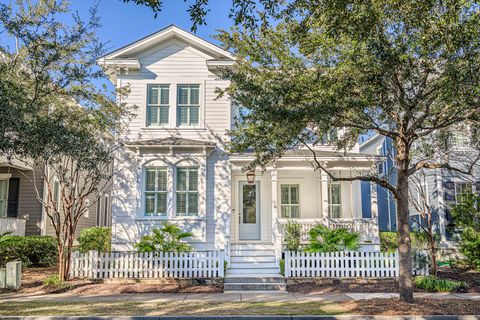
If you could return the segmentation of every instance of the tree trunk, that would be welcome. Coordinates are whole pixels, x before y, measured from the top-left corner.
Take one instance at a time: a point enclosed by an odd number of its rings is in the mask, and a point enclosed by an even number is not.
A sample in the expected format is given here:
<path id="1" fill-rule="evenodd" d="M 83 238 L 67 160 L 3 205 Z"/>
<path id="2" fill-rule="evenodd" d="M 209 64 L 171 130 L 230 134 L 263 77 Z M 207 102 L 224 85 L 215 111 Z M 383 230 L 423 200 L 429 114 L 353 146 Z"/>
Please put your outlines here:
<path id="1" fill-rule="evenodd" d="M 433 233 L 431 233 L 429 238 L 430 242 L 430 248 L 431 266 L 431 274 L 434 276 L 436 276 L 437 271 L 436 260 L 436 255 L 435 240 L 433 236 Z M 429 231 L 432 232 L 432 230 Z"/>
<path id="2" fill-rule="evenodd" d="M 64 247 L 62 243 L 58 242 L 57 245 L 58 260 L 57 265 L 57 270 L 59 279 L 62 281 L 64 280 L 64 258 L 63 260 L 64 254 Z"/>
<path id="3" fill-rule="evenodd" d="M 396 165 L 399 169 L 397 171 L 397 219 L 398 231 L 397 235 L 398 239 L 399 265 L 399 287 L 400 299 L 409 303 L 414 303 L 413 292 L 412 267 L 411 253 L 412 255 L 409 222 L 409 214 L 408 175 L 406 169 L 408 166 L 401 163 Z"/>

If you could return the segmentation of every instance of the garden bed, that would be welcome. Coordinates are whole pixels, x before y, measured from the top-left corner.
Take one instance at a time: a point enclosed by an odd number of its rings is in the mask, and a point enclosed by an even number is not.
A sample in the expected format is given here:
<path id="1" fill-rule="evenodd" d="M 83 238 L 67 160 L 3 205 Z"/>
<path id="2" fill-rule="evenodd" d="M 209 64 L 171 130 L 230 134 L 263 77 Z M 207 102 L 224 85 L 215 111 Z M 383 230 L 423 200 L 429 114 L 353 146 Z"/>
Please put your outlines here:
<path id="1" fill-rule="evenodd" d="M 382 293 L 394 293 L 398 292 L 398 284 L 396 279 L 367 279 L 363 278 L 355 279 L 333 279 L 311 278 L 289 278 L 287 281 L 287 291 L 291 292 L 310 293 L 344 293 L 348 292 L 371 293 L 377 292 Z M 468 285 L 469 288 L 460 292 L 480 293 L 480 272 L 473 270 L 445 267 L 438 268 L 438 278 L 445 279 L 463 281 Z M 417 292 L 421 292 L 424 290 L 416 289 Z"/>
<path id="2" fill-rule="evenodd" d="M 47 277 L 56 274 L 55 268 L 28 268 L 22 271 L 22 287 L 16 292 L 28 294 L 47 294 L 58 293 L 67 291 L 73 294 L 105 294 L 128 293 L 214 293 L 223 292 L 223 279 L 140 279 L 142 280 L 130 279 L 96 280 L 84 279 L 73 279 L 66 282 L 68 289 L 57 288 L 53 286 L 46 286 L 42 283 Z M 11 292 L 12 290 L 1 289 L 0 293 L 5 292 Z"/>

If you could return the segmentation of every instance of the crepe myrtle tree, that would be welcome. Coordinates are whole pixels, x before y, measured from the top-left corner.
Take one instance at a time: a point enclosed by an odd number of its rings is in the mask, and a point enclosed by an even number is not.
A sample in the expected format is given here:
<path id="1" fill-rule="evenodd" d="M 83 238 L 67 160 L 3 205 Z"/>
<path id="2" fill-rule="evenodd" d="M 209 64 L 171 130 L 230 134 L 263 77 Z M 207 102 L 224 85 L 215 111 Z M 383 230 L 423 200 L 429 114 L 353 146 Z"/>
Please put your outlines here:
<path id="1" fill-rule="evenodd" d="M 68 279 L 70 258 L 75 233 L 79 220 L 95 202 L 99 193 L 103 192 L 111 176 L 112 153 L 121 143 L 114 137 L 123 127 L 122 119 L 128 119 L 130 108 L 115 99 L 116 94 L 97 84 L 105 78 L 104 72 L 96 66 L 97 59 L 105 53 L 104 46 L 95 35 L 100 24 L 93 7 L 89 19 L 85 21 L 76 14 L 71 14 L 68 2 L 55 0 L 41 0 L 33 2 L 19 2 L 8 4 L 0 4 L 0 26 L 4 46 L 0 51 L 0 155 L 8 159 L 18 159 L 24 161 L 33 168 L 33 180 L 44 182 L 44 191 L 39 188 L 35 191 L 56 234 L 59 254 L 58 270 L 60 279 Z M 128 92 L 128 88 L 118 88 L 117 93 L 120 101 Z"/>
<path id="2" fill-rule="evenodd" d="M 409 232 L 409 178 L 419 170 L 440 169 L 450 170 L 469 175 L 475 170 L 479 153 L 470 156 L 467 162 L 454 163 L 432 147 L 422 148 L 426 139 L 443 146 L 441 140 L 457 125 L 467 124 L 476 133 L 480 114 L 480 15 L 478 3 L 471 1 L 283 1 L 260 13 L 258 26 L 252 29 L 245 25 L 220 33 L 219 37 L 225 48 L 233 51 L 237 58 L 235 67 L 223 71 L 223 78 L 231 80 L 231 86 L 219 94 L 229 94 L 235 104 L 248 107 L 251 111 L 243 118 L 243 125 L 232 131 L 231 151 L 253 149 L 257 157 L 249 166 L 261 166 L 274 159 L 282 156 L 286 149 L 301 145 L 307 148 L 324 141 L 323 136 L 332 128 L 343 128 L 344 132 L 333 139 L 339 150 L 346 150 L 358 141 L 359 135 L 373 132 L 391 138 L 396 149 L 395 162 L 397 179 L 394 183 L 372 174 L 368 174 L 344 178 L 335 177 L 322 162 L 315 158 L 315 169 L 323 170 L 335 181 L 355 180 L 370 181 L 388 189 L 396 199 L 399 251 L 399 283 L 400 299 L 413 303 L 411 244 Z"/>

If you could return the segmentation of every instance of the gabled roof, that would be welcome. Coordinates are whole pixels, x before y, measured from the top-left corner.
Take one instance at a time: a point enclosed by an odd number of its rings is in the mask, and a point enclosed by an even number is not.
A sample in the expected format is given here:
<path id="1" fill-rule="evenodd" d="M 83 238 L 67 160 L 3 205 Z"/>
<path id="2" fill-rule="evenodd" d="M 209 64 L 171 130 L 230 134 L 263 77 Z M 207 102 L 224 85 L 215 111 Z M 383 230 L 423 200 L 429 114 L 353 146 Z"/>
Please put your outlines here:
<path id="1" fill-rule="evenodd" d="M 202 51 L 206 52 L 213 56 L 217 60 L 230 60 L 234 59 L 232 54 L 216 45 L 201 38 L 174 25 L 171 25 L 160 30 L 107 54 L 99 59 L 99 63 L 105 62 L 106 60 L 130 58 L 147 49 L 158 45 L 161 43 L 173 38 L 177 38 L 186 42 Z"/>

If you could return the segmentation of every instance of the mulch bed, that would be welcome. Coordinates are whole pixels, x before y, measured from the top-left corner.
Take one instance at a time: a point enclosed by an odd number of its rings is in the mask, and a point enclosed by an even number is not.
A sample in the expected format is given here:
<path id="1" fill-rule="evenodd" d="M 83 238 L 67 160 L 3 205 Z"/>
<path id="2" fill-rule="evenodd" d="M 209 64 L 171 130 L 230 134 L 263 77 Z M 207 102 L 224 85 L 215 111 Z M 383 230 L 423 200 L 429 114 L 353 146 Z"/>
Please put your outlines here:
<path id="1" fill-rule="evenodd" d="M 347 292 L 368 293 L 398 293 L 398 284 L 395 280 L 387 279 L 370 280 L 360 279 L 357 281 L 345 281 L 339 280 L 329 281 L 325 281 L 314 279 L 303 279 L 295 283 L 291 283 L 287 284 L 287 291 L 291 292 L 308 293 L 343 293 Z M 437 272 L 438 278 L 462 281 L 468 283 L 468 289 L 461 291 L 463 292 L 474 293 L 480 293 L 480 272 L 473 270 L 445 267 L 440 267 Z M 424 290 L 416 289 L 417 292 L 421 292 Z"/>
<path id="2" fill-rule="evenodd" d="M 400 301 L 397 299 L 374 299 L 370 300 L 361 300 L 353 302 L 348 302 L 356 305 L 348 311 L 348 313 L 355 314 L 392 316 L 397 315 L 476 315 L 480 314 L 480 304 L 476 301 L 448 299 L 443 300 L 437 299 L 416 299 L 415 303 L 411 304 Z"/>
<path id="3" fill-rule="evenodd" d="M 212 283 L 204 281 L 186 280 L 167 280 L 163 279 L 140 281 L 126 279 L 119 281 L 99 281 L 84 279 L 73 279 L 65 283 L 69 285 L 68 292 L 74 294 L 107 294 L 130 293 L 214 293 L 223 292 L 223 285 L 220 283 Z M 65 292 L 65 289 L 42 285 L 46 277 L 56 274 L 55 268 L 27 268 L 22 271 L 22 285 L 20 289 L 15 292 L 29 294 L 48 294 Z M 0 289 L 0 293 L 11 292 L 13 290 Z"/>

